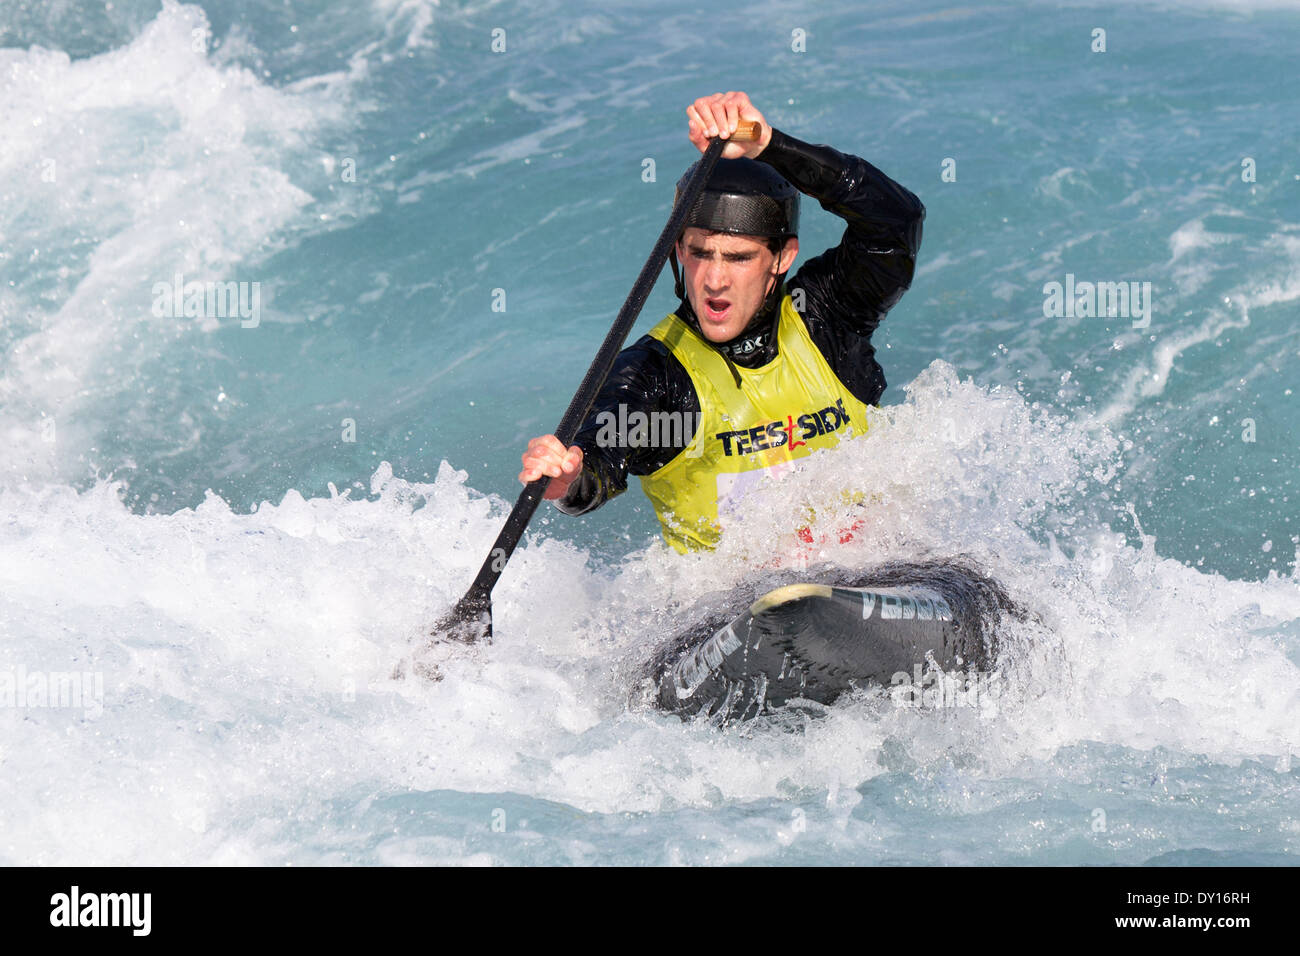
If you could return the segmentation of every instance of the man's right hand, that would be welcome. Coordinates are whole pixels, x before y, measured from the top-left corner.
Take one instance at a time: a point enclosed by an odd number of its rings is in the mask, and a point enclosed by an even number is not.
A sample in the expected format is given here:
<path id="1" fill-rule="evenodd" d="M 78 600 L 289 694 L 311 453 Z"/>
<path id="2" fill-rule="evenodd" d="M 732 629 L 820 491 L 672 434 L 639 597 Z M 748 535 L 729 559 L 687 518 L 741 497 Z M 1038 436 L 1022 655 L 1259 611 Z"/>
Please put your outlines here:
<path id="1" fill-rule="evenodd" d="M 759 122 L 762 133 L 759 141 L 727 142 L 721 155 L 726 159 L 745 158 L 755 159 L 770 144 L 772 129 L 761 112 L 753 105 L 746 92 L 732 91 L 724 94 L 718 93 L 696 99 L 686 111 L 688 118 L 688 138 L 702 154 L 707 150 L 711 137 L 720 135 L 729 140 L 741 120 Z"/>
<path id="2" fill-rule="evenodd" d="M 523 469 L 518 477 L 521 483 L 527 484 L 549 475 L 552 479 L 544 495 L 544 500 L 552 500 L 565 496 L 570 485 L 581 473 L 583 454 L 579 446 L 573 445 L 566 451 L 555 435 L 549 434 L 532 439 L 522 457 Z"/>

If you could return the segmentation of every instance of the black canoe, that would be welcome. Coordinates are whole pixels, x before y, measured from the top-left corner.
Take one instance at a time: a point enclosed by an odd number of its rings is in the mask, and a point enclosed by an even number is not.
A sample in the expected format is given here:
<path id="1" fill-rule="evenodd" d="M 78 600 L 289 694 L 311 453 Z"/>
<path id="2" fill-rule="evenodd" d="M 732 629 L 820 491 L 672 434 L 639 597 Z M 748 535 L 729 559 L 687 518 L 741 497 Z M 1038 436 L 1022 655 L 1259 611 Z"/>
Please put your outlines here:
<path id="1" fill-rule="evenodd" d="M 1027 613 L 994 581 L 960 560 L 889 564 L 853 574 L 830 571 L 773 588 L 756 587 L 729 608 L 713 614 L 674 637 L 656 653 L 643 673 L 655 686 L 655 705 L 686 718 L 702 714 L 723 720 L 744 719 L 771 712 L 793 701 L 830 704 L 847 691 L 875 684 L 889 686 L 918 673 L 930 661 L 944 669 L 986 669 L 997 655 L 997 625 L 1008 615 L 1022 621 Z"/>

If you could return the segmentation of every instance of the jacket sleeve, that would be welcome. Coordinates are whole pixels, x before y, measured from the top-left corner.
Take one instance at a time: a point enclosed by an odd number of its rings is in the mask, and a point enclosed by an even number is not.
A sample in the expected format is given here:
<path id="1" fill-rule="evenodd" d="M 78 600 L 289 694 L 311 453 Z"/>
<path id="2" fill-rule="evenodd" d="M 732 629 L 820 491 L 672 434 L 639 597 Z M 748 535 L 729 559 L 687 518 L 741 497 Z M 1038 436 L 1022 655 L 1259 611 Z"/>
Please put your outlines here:
<path id="1" fill-rule="evenodd" d="M 803 193 L 819 201 L 822 208 L 848 223 L 839 244 L 804 264 L 790 284 L 791 289 L 802 287 L 807 310 L 825 322 L 868 337 L 911 284 L 926 210 L 918 197 L 865 160 L 822 145 L 810 145 L 774 129 L 771 142 L 758 159 L 771 165 Z"/>
<path id="2" fill-rule="evenodd" d="M 626 490 L 628 475 L 649 475 L 661 467 L 689 445 L 694 436 L 693 427 L 680 433 L 681 442 L 650 447 L 630 445 L 619 424 L 639 411 L 648 418 L 656 412 L 698 413 L 700 404 L 686 371 L 659 341 L 647 336 L 620 352 L 611 372 L 573 442 L 583 449 L 583 468 L 564 496 L 552 502 L 566 514 L 577 515 L 588 513 Z M 699 421 L 693 413 L 685 422 Z"/>

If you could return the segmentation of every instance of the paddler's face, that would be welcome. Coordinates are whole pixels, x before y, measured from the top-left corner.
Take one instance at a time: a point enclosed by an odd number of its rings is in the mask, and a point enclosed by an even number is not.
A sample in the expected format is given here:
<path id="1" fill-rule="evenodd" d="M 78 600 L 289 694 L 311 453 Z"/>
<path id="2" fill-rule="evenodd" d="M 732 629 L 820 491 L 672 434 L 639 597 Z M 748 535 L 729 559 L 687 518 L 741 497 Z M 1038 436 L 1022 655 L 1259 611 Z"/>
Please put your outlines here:
<path id="1" fill-rule="evenodd" d="M 740 334 L 757 312 L 778 275 L 788 270 L 798 251 L 797 239 L 788 239 L 779 257 L 768 249 L 766 241 L 759 238 L 709 232 L 692 226 L 686 230 L 677 247 L 677 255 L 682 265 L 687 296 L 699 320 L 701 331 L 712 342 L 726 342 Z"/>

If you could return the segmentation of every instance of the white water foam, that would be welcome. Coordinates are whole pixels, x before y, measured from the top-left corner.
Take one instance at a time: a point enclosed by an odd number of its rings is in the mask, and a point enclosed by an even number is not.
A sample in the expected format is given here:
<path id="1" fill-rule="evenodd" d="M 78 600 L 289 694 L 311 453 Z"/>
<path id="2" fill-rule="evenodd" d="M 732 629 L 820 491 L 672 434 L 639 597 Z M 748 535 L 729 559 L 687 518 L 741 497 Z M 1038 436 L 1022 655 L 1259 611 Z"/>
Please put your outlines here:
<path id="1" fill-rule="evenodd" d="M 255 263 L 277 247 L 277 236 L 314 205 L 309 182 L 321 164 L 310 143 L 323 130 L 345 124 L 350 73 L 313 77 L 279 90 L 227 57 L 244 42 L 232 42 L 230 51 L 211 53 L 209 24 L 201 7 L 165 0 L 158 15 L 127 46 L 77 61 L 57 49 L 0 50 L 0 122 L 7 132 L 0 147 L 0 246 L 10 250 L 4 272 L 17 283 L 0 298 L 7 353 L 0 374 L 0 429 L 9 451 L 0 467 L 0 477 L 81 477 L 81 459 L 101 429 L 121 424 L 102 420 L 110 398 L 124 389 L 148 387 L 134 377 L 144 359 L 227 320 L 155 317 L 152 287 L 180 273 L 189 281 L 259 281 Z"/>
<path id="2" fill-rule="evenodd" d="M 754 495 L 733 540 L 717 553 L 679 558 L 657 542 L 613 570 L 595 571 L 580 548 L 534 533 L 518 550 L 494 595 L 495 644 L 446 654 L 441 683 L 391 675 L 429 625 L 466 588 L 500 526 L 506 503 L 477 496 L 449 465 L 429 484 L 406 483 L 380 468 L 369 499 L 286 497 L 244 516 L 217 499 L 171 515 L 133 515 L 105 482 L 88 491 L 21 486 L 0 491 L 1 672 L 85 670 L 104 674 L 103 713 L 33 707 L 0 709 L 0 818 L 6 863 L 223 863 L 333 860 L 369 825 L 373 798 L 408 793 L 518 794 L 590 812 L 665 812 L 823 791 L 847 794 L 901 760 L 939 768 L 958 758 L 974 778 L 1050 775 L 1054 753 L 1090 741 L 1144 751 L 1157 746 L 1230 764 L 1253 756 L 1281 765 L 1300 752 L 1299 579 L 1231 581 L 1160 559 L 1152 539 L 1130 547 L 1094 518 L 1092 504 L 1124 506 L 1122 464 L 1112 438 L 1027 404 L 1016 393 L 960 382 L 951 368 L 938 362 L 909 387 L 907 403 L 881 411 L 868 438 Z M 883 692 L 868 692 L 803 725 L 714 729 L 630 705 L 627 663 L 689 616 L 681 609 L 735 585 L 809 507 L 834 525 L 839 484 L 872 491 L 871 520 L 856 540 L 823 556 L 851 567 L 887 559 L 965 554 L 1002 582 L 1044 622 L 1008 635 L 1007 688 L 992 713 L 897 709 Z M 378 860 L 454 857 L 452 844 L 412 845 L 376 834 Z M 743 860 L 761 852 L 740 834 L 727 840 L 726 859 Z"/>

